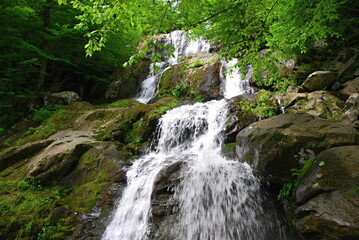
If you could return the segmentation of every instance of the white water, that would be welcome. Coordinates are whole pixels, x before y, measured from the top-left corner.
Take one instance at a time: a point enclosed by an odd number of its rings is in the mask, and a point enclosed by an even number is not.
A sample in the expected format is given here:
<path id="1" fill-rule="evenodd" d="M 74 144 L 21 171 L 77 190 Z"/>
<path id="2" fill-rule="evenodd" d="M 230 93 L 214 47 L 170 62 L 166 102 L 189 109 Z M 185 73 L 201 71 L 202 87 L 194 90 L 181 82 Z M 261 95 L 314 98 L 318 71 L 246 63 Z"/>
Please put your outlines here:
<path id="1" fill-rule="evenodd" d="M 262 197 L 259 181 L 253 174 L 249 166 L 238 161 L 228 159 L 221 154 L 221 147 L 223 143 L 221 133 L 224 127 L 227 113 L 227 100 L 223 99 L 219 101 L 214 100 L 209 102 L 181 106 L 171 110 L 161 117 L 158 127 L 158 143 L 156 149 L 135 161 L 127 173 L 128 185 L 118 203 L 111 221 L 102 237 L 105 240 L 147 240 L 149 235 L 151 211 L 151 196 L 157 174 L 167 166 L 177 162 L 185 162 L 187 167 L 181 174 L 183 180 L 175 189 L 174 197 L 178 202 L 178 223 L 174 226 L 167 226 L 171 229 L 169 239 L 184 240 L 227 240 L 250 239 L 273 239 L 273 232 L 276 239 L 286 239 L 274 214 L 268 214 L 262 207 L 266 200 Z M 235 91 L 230 83 L 225 82 L 224 96 L 228 98 L 251 91 L 245 84 L 236 85 Z M 235 76 L 237 82 L 242 79 Z M 230 77 L 224 81 L 231 81 Z M 180 58 L 180 54 L 175 57 Z"/>
<path id="2" fill-rule="evenodd" d="M 157 83 L 160 77 L 165 70 L 170 66 L 178 63 L 178 62 L 182 57 L 192 55 L 196 53 L 203 52 L 209 52 L 210 44 L 201 38 L 194 40 L 188 41 L 185 32 L 177 30 L 179 31 L 174 31 L 169 34 L 164 34 L 157 40 L 161 41 L 164 45 L 171 44 L 175 49 L 173 53 L 174 56 L 168 59 L 161 63 L 157 63 L 157 67 L 159 67 L 159 71 L 155 74 L 153 63 L 150 67 L 150 72 L 146 79 L 142 82 L 139 94 L 134 99 L 143 103 L 147 103 L 151 100 L 156 96 L 157 88 Z"/>
<path id="3" fill-rule="evenodd" d="M 229 99 L 236 96 L 245 94 L 249 94 L 253 93 L 253 89 L 250 86 L 250 79 L 253 73 L 253 69 L 250 65 L 248 70 L 244 79 L 243 78 L 239 68 L 234 65 L 238 64 L 238 59 L 235 58 L 228 62 L 223 60 L 220 74 L 221 76 L 223 87 L 224 92 L 223 93 L 225 98 Z"/>

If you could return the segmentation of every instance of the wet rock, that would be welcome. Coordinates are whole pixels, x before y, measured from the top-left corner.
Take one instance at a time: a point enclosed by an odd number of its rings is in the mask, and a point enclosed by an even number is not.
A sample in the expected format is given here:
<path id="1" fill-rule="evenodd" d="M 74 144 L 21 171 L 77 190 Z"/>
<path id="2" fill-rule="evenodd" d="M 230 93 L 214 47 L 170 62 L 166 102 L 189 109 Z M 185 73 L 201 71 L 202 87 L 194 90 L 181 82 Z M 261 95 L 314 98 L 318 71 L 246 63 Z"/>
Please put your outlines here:
<path id="1" fill-rule="evenodd" d="M 250 124 L 257 121 L 259 117 L 251 113 L 246 112 L 241 109 L 240 104 L 241 101 L 250 101 L 256 98 L 254 94 L 253 95 L 243 96 L 235 98 L 235 100 L 232 100 L 229 106 L 229 111 L 227 117 L 225 128 L 225 133 L 226 137 L 225 142 L 227 143 L 231 142 L 235 142 L 236 134 L 237 136 L 238 132 Z"/>
<path id="2" fill-rule="evenodd" d="M 174 192 L 174 188 L 179 184 L 181 177 L 181 170 L 184 166 L 184 162 L 177 162 L 170 165 L 160 171 L 157 176 L 154 185 L 154 189 L 152 193 L 151 199 L 152 215 L 152 220 L 151 235 L 150 239 L 175 239 L 171 230 L 174 227 L 177 220 L 177 213 L 176 207 L 178 204 L 177 200 L 173 197 Z"/>
<path id="3" fill-rule="evenodd" d="M 81 101 L 81 99 L 79 95 L 75 92 L 71 91 L 63 91 L 65 92 L 54 93 L 47 95 L 44 100 L 45 101 L 45 105 L 67 105 L 76 102 Z"/>
<path id="4" fill-rule="evenodd" d="M 135 97 L 138 88 L 143 80 L 148 76 L 150 63 L 149 61 L 142 61 L 135 65 L 118 71 L 113 75 L 113 79 L 107 89 L 106 94 L 106 99 L 111 100 L 116 100 L 126 98 Z"/>
<path id="5" fill-rule="evenodd" d="M 172 89 L 181 84 L 189 87 L 189 91 L 195 91 L 202 95 L 205 98 L 215 98 L 219 95 L 220 81 L 220 69 L 221 65 L 219 55 L 214 53 L 199 53 L 190 57 L 186 57 L 177 64 L 171 67 L 166 71 L 162 74 L 159 85 L 159 96 L 165 95 L 168 91 Z"/>
<path id="6" fill-rule="evenodd" d="M 27 159 L 35 154 L 45 148 L 53 142 L 55 140 L 49 139 L 46 140 L 41 140 L 26 144 L 22 146 L 17 147 L 19 146 L 9 148 L 4 150 L 0 153 L 0 171 L 1 171 L 21 160 Z"/>
<path id="7" fill-rule="evenodd" d="M 345 104 L 345 108 L 344 109 L 346 110 L 342 116 L 340 120 L 346 123 L 351 124 L 353 124 L 357 129 L 359 126 L 359 94 L 357 93 L 352 95 L 348 98 L 348 99 Z"/>
<path id="8" fill-rule="evenodd" d="M 27 176 L 29 178 L 34 177 L 43 184 L 50 184 L 54 181 L 57 181 L 68 174 L 77 163 L 82 154 L 89 149 L 91 143 L 96 142 L 91 137 L 93 133 L 90 131 L 63 131 L 54 135 L 49 139 L 54 141 L 40 153 L 31 160 L 29 164 L 29 170 Z"/>
<path id="9" fill-rule="evenodd" d="M 329 89 L 332 84 L 336 79 L 337 78 L 337 74 L 333 72 L 329 71 L 317 71 L 310 74 L 305 81 L 305 82 L 300 86 L 309 91 L 314 91 L 318 90 Z"/>
<path id="10" fill-rule="evenodd" d="M 236 138 L 237 145 L 236 150 L 238 157 L 251 165 L 258 171 L 269 178 L 269 182 L 281 184 L 288 182 L 291 177 L 291 173 L 290 169 L 300 167 L 300 163 L 295 156 L 302 149 L 310 149 L 316 153 L 328 148 L 336 146 L 359 144 L 359 134 L 357 130 L 350 126 L 323 119 L 304 113 L 298 114 L 283 114 L 254 123 L 239 132 Z"/>
<path id="11" fill-rule="evenodd" d="M 342 100 L 337 97 L 332 95 L 325 91 L 315 91 L 310 93 L 284 93 L 275 95 L 276 98 L 280 100 L 286 112 L 291 113 L 305 112 L 310 114 L 314 116 L 322 117 L 331 120 L 338 120 L 343 113 L 344 104 Z"/>

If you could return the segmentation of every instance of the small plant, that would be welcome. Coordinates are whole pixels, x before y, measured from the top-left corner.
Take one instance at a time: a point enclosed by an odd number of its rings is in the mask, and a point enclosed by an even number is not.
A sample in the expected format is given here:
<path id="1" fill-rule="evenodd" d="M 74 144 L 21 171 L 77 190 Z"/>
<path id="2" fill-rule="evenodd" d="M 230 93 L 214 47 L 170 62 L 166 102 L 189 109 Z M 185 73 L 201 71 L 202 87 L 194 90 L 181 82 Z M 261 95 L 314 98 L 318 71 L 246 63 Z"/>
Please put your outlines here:
<path id="1" fill-rule="evenodd" d="M 33 108 L 30 110 L 34 113 L 33 118 L 35 121 L 41 124 L 46 122 L 52 115 L 54 112 L 59 110 L 63 108 L 63 106 L 59 105 L 49 105 L 42 108 Z"/>
<path id="2" fill-rule="evenodd" d="M 182 84 L 178 84 L 174 89 L 170 90 L 170 94 L 175 97 L 182 97 L 186 95 L 189 87 L 181 83 Z"/>
<path id="3" fill-rule="evenodd" d="M 203 62 L 199 59 L 196 59 L 194 63 L 193 62 L 193 67 L 199 67 L 203 66 Z"/>
<path id="4" fill-rule="evenodd" d="M 298 186 L 300 180 L 309 167 L 311 166 L 315 159 L 316 158 L 312 157 L 305 162 L 302 168 L 298 169 L 294 168 L 295 169 L 291 169 L 292 175 L 293 178 L 291 182 L 284 184 L 282 189 L 280 190 L 278 195 L 276 199 L 281 200 L 285 198 L 293 196 L 294 192 L 294 191 Z"/>
<path id="5" fill-rule="evenodd" d="M 268 118 L 276 115 L 278 110 L 276 105 L 271 101 L 271 92 L 264 90 L 260 90 L 260 91 L 255 101 L 247 101 L 245 100 L 240 102 L 239 105 L 242 110 L 242 111 L 259 116 L 262 119 Z"/>

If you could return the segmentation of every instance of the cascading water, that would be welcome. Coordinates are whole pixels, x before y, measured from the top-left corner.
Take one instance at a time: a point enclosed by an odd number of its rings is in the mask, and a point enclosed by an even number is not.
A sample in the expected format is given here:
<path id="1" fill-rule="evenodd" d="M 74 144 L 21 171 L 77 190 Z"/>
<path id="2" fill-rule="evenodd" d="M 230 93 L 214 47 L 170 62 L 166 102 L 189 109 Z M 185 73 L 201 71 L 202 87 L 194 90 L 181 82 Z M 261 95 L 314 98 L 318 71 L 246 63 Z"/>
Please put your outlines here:
<path id="1" fill-rule="evenodd" d="M 235 58 L 227 62 L 223 60 L 220 75 L 222 79 L 222 83 L 224 84 L 223 89 L 223 91 L 224 97 L 228 99 L 236 96 L 245 94 L 249 94 L 253 93 L 253 89 L 250 86 L 250 79 L 253 73 L 253 69 L 250 65 L 249 67 L 244 80 L 240 72 L 240 69 L 234 65 L 238 64 L 238 59 Z"/>
<path id="2" fill-rule="evenodd" d="M 250 167 L 246 164 L 228 159 L 221 154 L 221 148 L 223 141 L 221 135 L 226 121 L 228 100 L 224 99 L 207 102 L 181 106 L 169 111 L 159 119 L 157 145 L 155 149 L 148 154 L 136 160 L 127 173 L 128 185 L 124 191 L 111 221 L 103 235 L 103 240 L 145 240 L 149 238 L 151 211 L 151 196 L 157 174 L 168 166 L 175 163 L 184 162 L 186 167 L 181 173 L 181 182 L 174 189 L 174 198 L 178 203 L 178 212 L 175 226 L 167 226 L 171 229 L 166 239 L 181 240 L 226 240 L 249 239 L 274 239 L 289 239 L 282 229 L 276 214 L 269 213 L 263 206 L 266 201 L 260 189 L 259 180 L 254 176 Z M 239 84 L 235 92 L 231 92 L 232 88 L 230 83 L 225 83 L 224 96 L 228 98 L 251 91 L 246 84 Z M 230 81 L 231 77 L 224 77 L 225 81 Z M 237 81 L 241 79 L 234 76 Z M 177 59 L 181 56 L 177 55 Z"/>
<path id="3" fill-rule="evenodd" d="M 185 32 L 177 30 L 179 31 L 174 31 L 169 34 L 164 34 L 157 40 L 162 41 L 164 45 L 172 45 L 174 48 L 173 57 L 167 59 L 163 62 L 156 64 L 159 69 L 156 73 L 155 70 L 154 63 L 151 64 L 150 68 L 150 72 L 146 79 L 142 82 L 139 94 L 134 98 L 138 101 L 143 103 L 147 103 L 156 96 L 157 84 L 158 80 L 163 72 L 170 66 L 178 63 L 178 62 L 182 57 L 192 55 L 196 53 L 203 52 L 209 52 L 210 44 L 201 38 L 194 40 L 188 41 Z"/>

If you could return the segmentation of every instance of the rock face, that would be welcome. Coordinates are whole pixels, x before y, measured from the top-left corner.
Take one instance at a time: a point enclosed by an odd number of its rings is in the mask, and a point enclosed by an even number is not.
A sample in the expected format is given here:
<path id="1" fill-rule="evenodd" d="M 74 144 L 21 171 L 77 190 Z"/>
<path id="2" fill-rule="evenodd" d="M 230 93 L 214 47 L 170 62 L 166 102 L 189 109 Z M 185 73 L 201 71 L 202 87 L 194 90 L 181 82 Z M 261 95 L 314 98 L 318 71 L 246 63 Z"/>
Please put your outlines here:
<path id="1" fill-rule="evenodd" d="M 124 69 L 117 71 L 113 76 L 114 80 L 110 84 L 106 92 L 106 99 L 111 100 L 116 100 L 120 99 L 133 97 L 136 95 L 138 87 L 143 80 L 148 76 L 149 70 L 150 62 L 146 61 L 142 61 L 134 66 Z"/>
<path id="2" fill-rule="evenodd" d="M 65 92 L 54 93 L 47 95 L 44 100 L 45 100 L 45 105 L 67 105 L 76 102 L 81 101 L 81 99 L 79 95 L 75 92 L 71 91 L 63 91 Z"/>
<path id="3" fill-rule="evenodd" d="M 57 181 L 68 174 L 77 163 L 82 154 L 92 147 L 89 145 L 95 141 L 90 137 L 94 134 L 90 131 L 62 131 L 52 136 L 50 139 L 55 141 L 46 148 L 39 154 L 33 158 L 29 164 L 30 165 L 28 175 L 27 173 L 27 178 L 34 177 L 38 180 L 43 184 L 49 184 L 53 181 Z"/>
<path id="4" fill-rule="evenodd" d="M 340 120 L 347 123 L 352 124 L 357 128 L 359 127 L 359 94 L 357 93 L 352 95 L 348 98 L 348 99 L 345 104 L 345 108 L 346 112 L 343 115 Z"/>
<path id="5" fill-rule="evenodd" d="M 159 96 L 166 94 L 170 90 L 181 84 L 188 86 L 190 91 L 196 91 L 206 98 L 214 98 L 219 95 L 220 81 L 220 69 L 221 65 L 219 55 L 214 53 L 199 53 L 189 57 L 187 57 L 180 61 L 180 63 L 173 66 L 162 74 L 159 85 L 160 87 Z"/>
<path id="6" fill-rule="evenodd" d="M 184 166 L 184 162 L 177 162 L 168 166 L 160 171 L 156 178 L 154 185 L 154 189 L 151 196 L 152 218 L 151 235 L 150 239 L 157 240 L 176 239 L 171 231 L 176 224 L 178 212 L 176 211 L 176 207 L 178 204 L 177 200 L 173 197 L 174 192 L 174 188 L 179 184 L 181 175 L 181 170 Z"/>
<path id="7" fill-rule="evenodd" d="M 336 79 L 337 78 L 337 74 L 333 72 L 329 71 L 316 71 L 309 75 L 305 81 L 302 85 L 303 88 L 309 91 L 314 91 L 318 90 L 329 89 L 332 84 Z"/>
<path id="8" fill-rule="evenodd" d="M 325 91 L 315 91 L 310 93 L 284 93 L 275 95 L 276 98 L 280 100 L 286 112 L 291 113 L 305 112 L 310 114 L 314 116 L 321 117 L 331 120 L 338 120 L 343 113 L 344 103 L 338 98 Z"/>
<path id="9" fill-rule="evenodd" d="M 41 140 L 30 143 L 27 144 L 19 147 L 12 147 L 1 152 L 0 155 L 0 171 L 1 171 L 9 167 L 19 161 L 23 160 L 32 156 L 52 143 L 55 141 L 51 139 L 47 139 L 45 140 Z"/>
<path id="10" fill-rule="evenodd" d="M 300 181 L 296 191 L 296 200 L 298 204 L 303 204 L 296 209 L 295 214 L 294 224 L 298 231 L 307 239 L 359 239 L 359 191 L 359 146 L 345 146 L 339 147 L 331 148 L 320 153 L 316 159 Z"/>
<path id="11" fill-rule="evenodd" d="M 231 142 L 235 142 L 236 134 L 237 136 L 238 132 L 250 124 L 258 120 L 258 116 L 255 115 L 250 113 L 246 112 L 243 111 L 238 103 L 243 100 L 246 100 L 254 98 L 256 96 L 240 96 L 242 97 L 238 97 L 230 103 L 229 110 L 226 122 L 225 129 L 225 135 L 226 137 L 225 142 L 227 143 Z"/>
<path id="12" fill-rule="evenodd" d="M 344 124 L 340 124 L 304 113 L 298 114 L 284 114 L 267 119 L 251 124 L 240 132 L 236 138 L 237 145 L 236 150 L 238 156 L 242 161 L 246 161 L 261 173 L 269 177 L 269 181 L 273 183 L 282 184 L 287 183 L 291 176 L 290 169 L 300 167 L 298 159 L 294 156 L 299 153 L 301 149 L 305 150 L 309 149 L 317 153 L 325 149 L 336 146 L 350 145 L 359 143 L 359 134 L 357 130 L 350 126 Z"/>
<path id="13" fill-rule="evenodd" d="M 352 80 L 348 81 L 342 85 L 342 89 L 338 92 L 341 94 L 345 96 L 346 97 L 348 97 L 353 94 L 358 93 L 359 93 L 359 77 L 356 78 Z"/>

